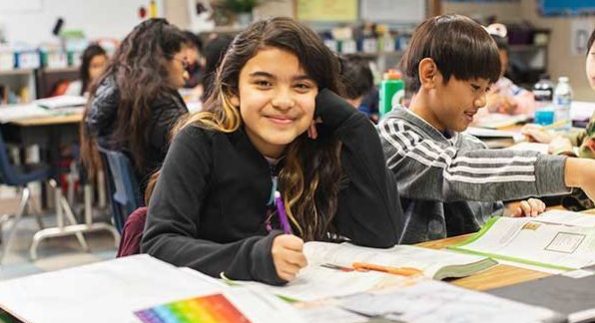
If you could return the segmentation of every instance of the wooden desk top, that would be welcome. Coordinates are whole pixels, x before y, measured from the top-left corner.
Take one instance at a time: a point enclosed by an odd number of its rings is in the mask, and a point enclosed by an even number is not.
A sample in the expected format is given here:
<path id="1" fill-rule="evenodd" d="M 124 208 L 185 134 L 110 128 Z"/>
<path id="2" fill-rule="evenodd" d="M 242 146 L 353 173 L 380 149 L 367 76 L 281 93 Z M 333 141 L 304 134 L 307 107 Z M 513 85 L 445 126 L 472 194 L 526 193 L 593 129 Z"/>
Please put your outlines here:
<path id="1" fill-rule="evenodd" d="M 28 118 L 11 121 L 10 123 L 20 126 L 26 127 L 31 126 L 41 126 L 62 124 L 75 123 L 79 123 L 82 121 L 83 113 L 75 113 L 73 114 L 63 115 L 43 117 Z"/>
<path id="2" fill-rule="evenodd" d="M 489 269 L 473 275 L 466 277 L 450 281 L 452 284 L 474 290 L 486 290 L 511 285 L 544 277 L 552 274 L 506 265 L 497 265 Z M 434 249 L 441 249 L 446 247 L 463 241 L 468 238 L 471 234 L 425 242 L 417 245 Z M 584 212 L 595 215 L 595 208 Z"/>

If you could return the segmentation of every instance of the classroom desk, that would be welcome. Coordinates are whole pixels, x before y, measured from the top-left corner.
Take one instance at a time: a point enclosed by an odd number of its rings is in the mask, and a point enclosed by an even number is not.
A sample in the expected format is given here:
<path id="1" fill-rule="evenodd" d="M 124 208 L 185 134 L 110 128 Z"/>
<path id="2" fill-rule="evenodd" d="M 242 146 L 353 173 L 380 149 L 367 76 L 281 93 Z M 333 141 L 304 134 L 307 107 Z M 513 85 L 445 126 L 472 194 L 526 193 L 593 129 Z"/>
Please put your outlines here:
<path id="1" fill-rule="evenodd" d="M 452 284 L 474 290 L 487 290 L 506 286 L 533 280 L 551 275 L 552 274 L 501 264 L 493 267 L 482 272 L 466 277 L 450 281 Z M 419 246 L 435 249 L 441 249 L 463 241 L 468 238 L 471 234 L 470 234 L 420 243 Z M 584 212 L 595 215 L 595 208 Z"/>
<path id="2" fill-rule="evenodd" d="M 49 126 L 54 125 L 73 124 L 77 124 L 82 121 L 83 113 L 72 113 L 74 114 L 62 115 L 51 116 L 45 117 L 38 117 L 22 119 L 11 121 L 10 123 L 20 126 L 24 127 L 37 126 Z"/>
<path id="3" fill-rule="evenodd" d="M 6 140 L 16 142 L 26 147 L 35 144 L 46 148 L 48 152 L 47 161 L 54 169 L 53 174 L 58 174 L 57 164 L 59 159 L 59 149 L 60 143 L 69 143 L 79 141 L 79 125 L 82 120 L 83 111 L 65 115 L 39 116 L 28 118 L 21 118 L 10 121 L 1 125 Z M 57 226 L 40 230 L 35 233 L 30 249 L 30 256 L 34 261 L 37 257 L 37 248 L 40 242 L 47 238 L 75 235 L 78 239 L 83 249 L 87 251 L 88 247 L 82 233 L 96 231 L 109 231 L 113 235 L 116 248 L 119 244 L 119 233 L 110 223 L 92 223 L 92 212 L 90 186 L 85 184 L 85 200 L 84 204 L 85 224 L 77 224 L 74 214 L 68 200 L 63 196 L 59 185 L 54 180 L 49 183 L 56 188 L 55 201 L 56 208 Z M 65 226 L 64 217 L 71 223 Z"/>

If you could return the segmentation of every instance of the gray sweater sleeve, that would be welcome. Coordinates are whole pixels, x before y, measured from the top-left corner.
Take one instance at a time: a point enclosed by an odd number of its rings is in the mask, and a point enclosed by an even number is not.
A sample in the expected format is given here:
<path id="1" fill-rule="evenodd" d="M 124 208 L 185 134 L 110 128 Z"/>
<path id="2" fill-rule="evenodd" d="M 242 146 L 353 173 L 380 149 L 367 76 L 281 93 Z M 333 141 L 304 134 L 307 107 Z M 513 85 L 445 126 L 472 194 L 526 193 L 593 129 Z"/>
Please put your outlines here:
<path id="1" fill-rule="evenodd" d="M 256 280 L 272 284 L 281 284 L 285 282 L 277 276 L 272 258 L 271 249 L 273 240 L 282 231 L 273 231 L 266 236 L 253 236 L 227 243 L 219 243 L 199 238 L 200 211 L 208 192 L 207 186 L 212 168 L 212 157 L 209 152 L 211 144 L 203 131 L 190 126 L 180 132 L 175 138 L 166 158 L 158 181 L 150 201 L 147 220 L 141 244 L 141 251 L 178 266 L 186 266 L 200 271 L 217 278 L 222 272 L 229 278 L 243 280 Z"/>
<path id="2" fill-rule="evenodd" d="M 531 196 L 541 196 L 568 193 L 569 189 L 564 185 L 564 173 L 565 157 L 558 156 L 540 155 L 537 152 L 487 149 L 462 149 L 432 140 L 415 129 L 402 120 L 390 119 L 380 124 L 378 128 L 389 168 L 395 173 L 399 187 L 399 191 L 402 197 L 447 202 L 468 200 L 489 202 L 525 198 Z"/>

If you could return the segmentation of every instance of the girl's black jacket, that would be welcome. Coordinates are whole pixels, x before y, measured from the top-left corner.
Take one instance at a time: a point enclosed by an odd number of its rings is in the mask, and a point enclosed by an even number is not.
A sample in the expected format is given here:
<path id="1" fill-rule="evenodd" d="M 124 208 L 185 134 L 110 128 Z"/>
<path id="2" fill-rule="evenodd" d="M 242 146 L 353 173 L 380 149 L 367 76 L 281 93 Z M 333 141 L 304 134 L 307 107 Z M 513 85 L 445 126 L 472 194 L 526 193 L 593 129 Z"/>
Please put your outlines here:
<path id="1" fill-rule="evenodd" d="M 284 284 L 276 273 L 271 252 L 273 239 L 282 232 L 276 229 L 267 234 L 265 221 L 272 185 L 271 170 L 267 161 L 250 142 L 243 129 L 228 134 L 193 126 L 187 126 L 175 138 L 166 157 L 161 174 L 150 202 L 147 221 L 141 245 L 141 251 L 178 266 L 187 266 L 217 278 L 222 272 L 230 279 L 259 281 L 271 284 Z M 402 212 L 396 185 L 391 172 L 387 169 L 380 141 L 375 128 L 365 116 L 331 91 L 323 89 L 316 98 L 316 115 L 322 118 L 322 133 L 335 135 L 342 143 L 341 161 L 346 183 L 339 193 L 338 209 L 333 223 L 336 233 L 359 245 L 384 248 L 393 246 L 398 240 Z"/>

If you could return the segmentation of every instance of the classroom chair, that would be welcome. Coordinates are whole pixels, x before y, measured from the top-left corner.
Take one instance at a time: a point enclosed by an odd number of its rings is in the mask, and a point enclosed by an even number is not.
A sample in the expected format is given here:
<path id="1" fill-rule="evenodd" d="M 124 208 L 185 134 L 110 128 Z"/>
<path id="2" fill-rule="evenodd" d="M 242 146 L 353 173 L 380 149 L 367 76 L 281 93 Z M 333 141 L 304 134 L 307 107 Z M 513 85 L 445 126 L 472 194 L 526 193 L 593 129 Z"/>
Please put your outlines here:
<path id="1" fill-rule="evenodd" d="M 112 150 L 96 145 L 101 156 L 103 164 L 104 172 L 107 176 L 107 186 L 108 196 L 111 206 L 114 225 L 121 235 L 123 227 L 127 217 L 130 214 L 141 205 L 141 196 L 139 192 L 139 186 L 129 159 L 125 154 L 120 151 Z"/>
<path id="2" fill-rule="evenodd" d="M 31 194 L 28 184 L 34 182 L 44 182 L 50 179 L 52 172 L 48 164 L 28 164 L 18 165 L 11 163 L 7 146 L 0 131 L 0 184 L 18 188 L 20 189 L 20 201 L 16 214 L 4 215 L 0 220 L 0 234 L 2 227 L 11 217 L 14 218 L 12 225 L 8 233 L 3 239 L 3 250 L 0 256 L 0 264 L 7 253 L 13 235 L 21 218 L 27 213 L 27 208 L 29 205 Z M 42 230 L 43 226 L 40 215 L 41 214 L 35 213 L 38 224 Z"/>
<path id="3" fill-rule="evenodd" d="M 147 214 L 147 207 L 140 207 L 131 214 L 128 217 L 123 228 L 122 236 L 116 257 L 123 257 L 138 254 L 140 253 L 140 245 L 142 237 Z"/>

